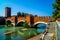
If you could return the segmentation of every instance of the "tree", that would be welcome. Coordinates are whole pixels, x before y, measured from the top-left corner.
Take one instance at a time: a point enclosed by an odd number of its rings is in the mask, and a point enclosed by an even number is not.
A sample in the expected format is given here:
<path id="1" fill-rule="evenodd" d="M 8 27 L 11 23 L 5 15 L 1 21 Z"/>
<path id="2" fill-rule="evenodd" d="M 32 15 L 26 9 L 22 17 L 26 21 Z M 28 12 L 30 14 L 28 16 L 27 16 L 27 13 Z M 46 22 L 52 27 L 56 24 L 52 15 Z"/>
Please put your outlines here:
<path id="1" fill-rule="evenodd" d="M 29 14 L 27 13 L 25 13 L 25 16 Z"/>
<path id="2" fill-rule="evenodd" d="M 34 16 L 37 17 L 37 15 Z"/>
<path id="3" fill-rule="evenodd" d="M 22 16 L 24 17 L 29 14 L 27 13 L 22 12 Z"/>
<path id="4" fill-rule="evenodd" d="M 56 0 L 56 2 L 57 3 L 53 4 L 53 6 L 55 10 L 53 13 L 53 16 L 52 17 L 56 19 L 59 18 L 60 18 L 60 0 Z"/>
<path id="5" fill-rule="evenodd" d="M 17 14 L 18 18 L 20 16 L 22 16 L 21 12 L 18 12 Z"/>
<path id="6" fill-rule="evenodd" d="M 20 12 L 17 13 L 18 18 L 19 16 L 24 17 L 27 15 L 30 15 L 28 13 Z"/>
<path id="7" fill-rule="evenodd" d="M 24 11 L 23 13 L 22 11 L 22 17 L 26 16 L 25 15 Z"/>

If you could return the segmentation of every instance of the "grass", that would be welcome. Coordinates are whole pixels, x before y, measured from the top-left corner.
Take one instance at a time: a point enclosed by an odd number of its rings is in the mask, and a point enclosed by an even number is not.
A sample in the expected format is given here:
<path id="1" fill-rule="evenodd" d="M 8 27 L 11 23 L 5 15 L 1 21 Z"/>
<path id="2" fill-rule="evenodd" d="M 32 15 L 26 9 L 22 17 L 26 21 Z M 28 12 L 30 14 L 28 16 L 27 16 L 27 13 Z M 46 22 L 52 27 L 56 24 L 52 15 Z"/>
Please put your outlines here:
<path id="1" fill-rule="evenodd" d="M 19 27 L 17 27 L 15 29 L 16 30 L 16 33 L 13 33 L 12 36 L 15 36 L 16 37 L 18 35 L 27 39 L 32 37 L 38 34 L 36 29 L 28 29 L 23 31 L 22 29 L 25 29 L 21 27 L 19 28 Z M 19 32 L 17 32 L 18 30 Z M 19 33 L 20 32 L 20 33 Z"/>
<path id="2" fill-rule="evenodd" d="M 29 38 L 38 34 L 36 30 L 37 29 L 29 29 L 22 32 L 23 35 L 19 35 L 24 37 L 26 38 Z"/>

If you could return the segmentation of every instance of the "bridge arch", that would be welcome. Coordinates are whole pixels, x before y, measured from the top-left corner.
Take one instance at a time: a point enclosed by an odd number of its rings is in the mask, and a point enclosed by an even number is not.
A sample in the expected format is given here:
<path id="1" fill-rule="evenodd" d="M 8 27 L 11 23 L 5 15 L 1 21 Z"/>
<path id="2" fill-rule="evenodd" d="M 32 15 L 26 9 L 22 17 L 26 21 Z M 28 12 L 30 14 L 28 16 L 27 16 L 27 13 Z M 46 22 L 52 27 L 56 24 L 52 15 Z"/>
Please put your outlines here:
<path id="1" fill-rule="evenodd" d="M 47 26 L 48 24 L 49 23 L 41 22 L 37 22 L 33 24 L 33 27 L 37 27 L 37 25 L 42 24 Z"/>
<path id="2" fill-rule="evenodd" d="M 41 23 L 45 24 L 49 24 L 45 22 L 37 22 L 32 25 L 35 25 Z"/>
<path id="3" fill-rule="evenodd" d="M 18 24 L 20 22 L 25 22 L 25 20 L 21 20 L 16 23 Z"/>
<path id="4" fill-rule="evenodd" d="M 18 21 L 19 22 L 15 25 L 18 26 L 23 26 L 23 25 L 25 22 L 25 20 L 22 20 Z"/>
<path id="5" fill-rule="evenodd" d="M 9 20 L 7 20 L 6 23 L 10 24 L 13 23 Z"/>
<path id="6" fill-rule="evenodd" d="M 7 23 L 14 25 L 16 24 L 14 23 L 10 20 L 6 20 L 6 24 Z"/>

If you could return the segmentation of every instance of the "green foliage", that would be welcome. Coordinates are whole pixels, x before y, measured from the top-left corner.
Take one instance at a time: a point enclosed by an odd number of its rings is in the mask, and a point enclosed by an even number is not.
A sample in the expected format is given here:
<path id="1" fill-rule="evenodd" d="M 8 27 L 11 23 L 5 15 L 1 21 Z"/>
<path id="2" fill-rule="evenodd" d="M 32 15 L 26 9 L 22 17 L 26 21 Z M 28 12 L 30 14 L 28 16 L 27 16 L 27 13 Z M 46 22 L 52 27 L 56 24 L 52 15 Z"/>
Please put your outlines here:
<path id="1" fill-rule="evenodd" d="M 8 27 L 13 27 L 13 24 L 11 22 L 7 22 L 6 25 Z"/>
<path id="2" fill-rule="evenodd" d="M 27 15 L 28 15 L 28 13 L 20 12 L 17 13 L 18 18 L 19 16 L 23 17 Z"/>
<path id="3" fill-rule="evenodd" d="M 17 14 L 18 18 L 20 16 L 22 16 L 22 14 L 23 13 L 19 12 Z"/>
<path id="4" fill-rule="evenodd" d="M 53 6 L 55 10 L 53 13 L 53 16 L 52 17 L 56 19 L 59 18 L 60 18 L 60 1 L 58 0 L 56 0 L 56 2 L 57 3 L 53 4 Z"/>
<path id="5" fill-rule="evenodd" d="M 7 27 L 13 27 L 13 24 L 6 24 Z"/>
<path id="6" fill-rule="evenodd" d="M 22 32 L 24 34 L 20 35 L 22 34 L 19 35 L 26 38 L 29 38 L 33 36 L 38 34 L 37 30 L 35 29 L 29 29 L 27 30 L 26 30 Z"/>
<path id="7" fill-rule="evenodd" d="M 25 20 L 25 23 L 23 25 L 24 28 L 28 28 L 29 26 L 27 22 Z"/>
<path id="8" fill-rule="evenodd" d="M 37 17 L 37 15 L 34 16 Z"/>
<path id="9" fill-rule="evenodd" d="M 54 6 L 53 7 L 55 8 L 59 5 L 56 3 L 52 5 Z"/>
<path id="10" fill-rule="evenodd" d="M 25 13 L 23 11 L 22 14 L 23 18 L 25 15 Z"/>
<path id="11" fill-rule="evenodd" d="M 60 0 L 56 0 L 56 2 L 60 4 Z"/>

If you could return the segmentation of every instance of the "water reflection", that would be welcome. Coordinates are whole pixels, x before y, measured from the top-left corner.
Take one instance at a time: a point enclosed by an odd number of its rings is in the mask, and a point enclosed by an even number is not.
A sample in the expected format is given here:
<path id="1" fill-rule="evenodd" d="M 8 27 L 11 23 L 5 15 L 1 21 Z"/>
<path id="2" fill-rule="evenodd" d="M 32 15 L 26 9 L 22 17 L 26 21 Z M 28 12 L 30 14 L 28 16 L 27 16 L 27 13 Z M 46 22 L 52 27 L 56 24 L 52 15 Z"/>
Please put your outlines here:
<path id="1" fill-rule="evenodd" d="M 25 40 L 25 38 L 18 36 L 15 37 L 11 36 L 11 40 Z"/>
<path id="2" fill-rule="evenodd" d="M 0 29 L 1 30 L 3 31 L 0 31 L 0 40 L 25 40 L 25 38 L 20 36 L 17 31 L 18 27 L 17 29 L 14 28 L 10 29 L 6 28 L 8 29 L 5 28 L 1 28 L 3 29 Z M 16 31 L 13 33 L 4 34 L 5 32 L 9 32 L 10 31 Z"/>
<path id="3" fill-rule="evenodd" d="M 45 31 L 47 25 L 43 23 L 40 23 L 36 25 L 37 27 L 38 34 L 39 33 L 41 33 Z"/>
<path id="4" fill-rule="evenodd" d="M 11 40 L 25 40 L 25 38 L 20 36 L 17 31 L 16 32 L 11 34 Z"/>
<path id="5" fill-rule="evenodd" d="M 5 40 L 5 35 L 4 34 L 0 34 L 0 40 Z"/>

